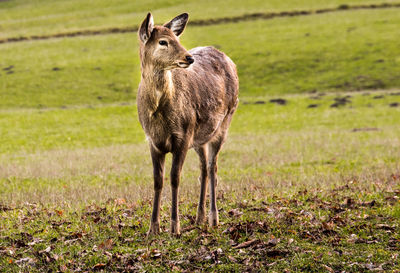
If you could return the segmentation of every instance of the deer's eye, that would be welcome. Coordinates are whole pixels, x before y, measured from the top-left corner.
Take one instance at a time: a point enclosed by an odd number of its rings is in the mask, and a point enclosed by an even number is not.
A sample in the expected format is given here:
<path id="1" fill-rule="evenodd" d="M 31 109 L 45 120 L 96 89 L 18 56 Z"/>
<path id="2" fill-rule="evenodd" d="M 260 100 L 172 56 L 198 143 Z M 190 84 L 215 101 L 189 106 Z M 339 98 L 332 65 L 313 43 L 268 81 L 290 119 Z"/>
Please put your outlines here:
<path id="1" fill-rule="evenodd" d="M 168 45 L 167 41 L 163 40 L 160 40 L 159 43 L 161 46 L 167 46 Z"/>

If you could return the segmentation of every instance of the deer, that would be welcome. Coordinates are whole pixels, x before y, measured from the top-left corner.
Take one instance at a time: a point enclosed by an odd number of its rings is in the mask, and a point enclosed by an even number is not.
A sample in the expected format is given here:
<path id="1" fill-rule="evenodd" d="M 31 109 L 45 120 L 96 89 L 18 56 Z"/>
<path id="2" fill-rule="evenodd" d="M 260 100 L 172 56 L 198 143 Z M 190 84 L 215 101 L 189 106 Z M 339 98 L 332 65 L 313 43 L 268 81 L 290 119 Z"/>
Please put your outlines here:
<path id="1" fill-rule="evenodd" d="M 170 232 L 174 235 L 180 235 L 180 225 L 178 203 L 178 197 L 181 172 L 188 150 L 193 148 L 198 155 L 200 162 L 200 197 L 197 209 L 196 224 L 204 224 L 206 220 L 206 195 L 209 181 L 210 210 L 208 217 L 210 227 L 218 226 L 219 222 L 216 193 L 217 179 L 217 165 L 218 155 L 226 139 L 229 126 L 238 105 L 238 97 L 239 83 L 236 66 L 232 60 L 225 54 L 213 47 L 197 47 L 187 51 L 180 42 L 179 38 L 187 24 L 189 16 L 186 12 L 179 15 L 163 25 L 154 25 L 154 20 L 152 14 L 148 13 L 138 30 L 139 42 L 139 52 L 141 67 L 141 80 L 138 88 L 137 101 L 138 117 L 149 144 L 153 170 L 154 190 L 153 205 L 148 236 L 160 234 L 160 214 L 161 196 L 164 180 L 164 169 L 165 157 L 167 153 L 172 153 L 172 164 L 170 173 L 171 187 L 171 213 Z"/>

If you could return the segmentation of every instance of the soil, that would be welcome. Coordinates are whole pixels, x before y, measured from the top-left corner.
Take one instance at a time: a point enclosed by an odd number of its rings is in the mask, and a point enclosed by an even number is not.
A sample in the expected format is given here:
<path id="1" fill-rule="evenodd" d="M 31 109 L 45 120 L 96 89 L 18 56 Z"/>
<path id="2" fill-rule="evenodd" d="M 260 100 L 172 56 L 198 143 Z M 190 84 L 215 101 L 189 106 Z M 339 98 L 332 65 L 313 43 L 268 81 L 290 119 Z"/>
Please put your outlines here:
<path id="1" fill-rule="evenodd" d="M 379 131 L 379 129 L 377 128 L 355 128 L 351 131 L 354 132 L 373 131 Z"/>
<path id="2" fill-rule="evenodd" d="M 336 108 L 340 106 L 344 106 L 352 102 L 351 101 L 349 98 L 352 96 L 346 96 L 344 97 L 337 97 L 333 100 L 336 101 L 331 105 L 329 106 L 335 108 Z"/>
<path id="3" fill-rule="evenodd" d="M 287 104 L 287 100 L 280 98 L 276 99 L 272 99 L 268 102 L 273 103 L 275 103 L 279 105 L 285 105 Z"/>

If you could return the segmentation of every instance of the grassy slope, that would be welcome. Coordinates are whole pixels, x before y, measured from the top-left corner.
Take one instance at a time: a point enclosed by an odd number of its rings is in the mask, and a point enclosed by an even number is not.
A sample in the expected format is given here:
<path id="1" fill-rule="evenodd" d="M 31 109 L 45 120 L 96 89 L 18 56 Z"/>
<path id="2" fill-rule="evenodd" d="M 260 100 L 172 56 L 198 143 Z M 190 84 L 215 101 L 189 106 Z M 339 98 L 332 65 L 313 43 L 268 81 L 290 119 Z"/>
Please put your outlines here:
<path id="1" fill-rule="evenodd" d="M 255 21 L 205 27 L 188 27 L 182 38 L 183 43 L 189 48 L 201 45 L 214 45 L 222 49 L 237 63 L 241 82 L 241 96 L 250 96 L 268 94 L 300 93 L 310 91 L 375 89 L 392 88 L 400 85 L 400 46 L 397 36 L 400 20 L 397 9 L 346 11 L 339 13 L 292 18 L 283 18 L 267 21 Z M 0 45 L 0 108 L 37 107 L 57 107 L 65 105 L 100 104 L 113 102 L 130 101 L 134 99 L 140 75 L 136 34 L 126 34 L 43 41 Z M 15 66 L 9 71 L 5 69 L 11 65 Z"/>
<path id="2" fill-rule="evenodd" d="M 277 11 L 299 9 L 313 9 L 329 7 L 336 7 L 342 4 L 363 4 L 376 3 L 376 0 L 331 0 L 327 1 L 309 0 L 299 0 L 284 1 L 274 0 L 270 1 L 254 0 L 243 2 L 233 0 L 225 1 L 212 1 L 208 0 L 202 1 L 162 0 L 148 1 L 98 0 L 94 1 L 64 0 L 55 1 L 47 0 L 26 1 L 18 0 L 0 2 L 0 38 L 24 35 L 33 35 L 55 33 L 81 29 L 126 26 L 136 26 L 143 19 L 145 12 L 152 11 L 156 17 L 158 22 L 163 23 L 171 17 L 183 12 L 189 12 L 194 19 L 202 19 L 241 15 L 245 13 L 250 13 L 268 11 Z M 397 2 L 388 0 L 387 2 Z"/>
<path id="3" fill-rule="evenodd" d="M 330 107 L 335 96 L 328 96 L 315 99 L 300 95 L 287 96 L 288 106 L 270 104 L 241 104 L 232 125 L 229 140 L 221 156 L 220 176 L 222 180 L 221 187 L 228 191 L 241 190 L 242 185 L 247 183 L 259 190 L 261 195 L 271 191 L 276 193 L 290 191 L 306 185 L 325 188 L 356 176 L 368 185 L 373 181 L 384 179 L 399 170 L 396 148 L 399 144 L 398 107 L 389 107 L 390 103 L 399 102 L 399 96 L 386 93 L 384 98 L 374 99 L 374 95 L 364 96 L 359 94 L 351 98 L 352 104 L 339 109 Z M 151 166 L 147 145 L 136 116 L 136 106 L 115 106 L 59 110 L 33 110 L 0 112 L 0 127 L 9 129 L 1 132 L 0 179 L 3 184 L 0 193 L 5 202 L 18 203 L 22 201 L 61 202 L 76 203 L 107 199 L 111 196 L 123 196 L 132 200 L 149 195 L 151 187 Z M 182 191 L 183 196 L 192 197 L 197 194 L 191 190 L 198 176 L 197 157 L 192 151 L 185 166 L 185 175 Z M 378 128 L 371 131 L 352 132 L 353 128 Z M 308 104 L 319 104 L 316 109 L 307 109 Z"/>

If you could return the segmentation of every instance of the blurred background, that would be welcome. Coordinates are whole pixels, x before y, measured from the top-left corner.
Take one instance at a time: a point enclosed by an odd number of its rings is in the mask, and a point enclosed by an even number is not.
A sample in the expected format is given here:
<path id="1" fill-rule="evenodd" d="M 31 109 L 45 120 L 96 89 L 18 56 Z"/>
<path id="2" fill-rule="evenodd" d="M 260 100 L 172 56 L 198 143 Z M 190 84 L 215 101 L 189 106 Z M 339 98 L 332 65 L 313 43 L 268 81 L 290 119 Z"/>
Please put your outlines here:
<path id="1" fill-rule="evenodd" d="M 189 24 L 180 39 L 187 49 L 198 46 L 211 45 L 225 52 L 237 64 L 240 80 L 240 106 L 231 128 L 231 135 L 221 156 L 221 188 L 228 191 L 252 185 L 261 192 L 284 191 L 310 185 L 320 187 L 342 182 L 350 177 L 363 177 L 365 181 L 385 176 L 399 169 L 397 149 L 399 142 L 400 30 L 400 2 L 387 0 L 341 0 L 235 1 L 231 0 L 195 1 L 168 0 L 146 1 L 98 0 L 83 1 L 79 0 L 0 0 L 0 180 L 5 185 L 0 188 L 1 199 L 19 202 L 27 199 L 45 202 L 103 200 L 113 196 L 132 198 L 150 194 L 152 189 L 151 164 L 144 135 L 137 118 L 135 100 L 140 77 L 137 29 L 149 10 L 153 13 L 156 24 L 162 24 L 184 11 L 190 14 Z M 197 185 L 197 159 L 193 152 L 185 166 L 186 185 Z"/>

